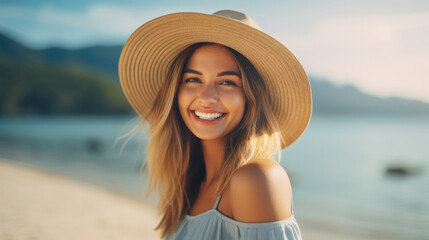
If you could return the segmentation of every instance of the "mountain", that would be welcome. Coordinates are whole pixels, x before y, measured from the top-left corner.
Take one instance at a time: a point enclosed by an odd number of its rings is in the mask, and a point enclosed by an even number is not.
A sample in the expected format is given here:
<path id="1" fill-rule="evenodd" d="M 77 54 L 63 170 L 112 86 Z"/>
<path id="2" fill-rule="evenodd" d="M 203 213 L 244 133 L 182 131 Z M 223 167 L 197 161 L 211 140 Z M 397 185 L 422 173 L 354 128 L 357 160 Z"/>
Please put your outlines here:
<path id="1" fill-rule="evenodd" d="M 45 78 L 52 79 L 49 81 L 54 81 L 55 77 L 64 79 L 68 79 L 68 75 L 73 76 L 76 86 L 74 86 L 76 95 L 79 88 L 85 86 L 84 81 L 97 82 L 96 86 L 102 84 L 103 80 L 113 82 L 117 84 L 106 87 L 101 87 L 97 89 L 105 89 L 97 93 L 103 95 L 107 102 L 118 97 L 123 105 L 125 99 L 118 83 L 117 66 L 122 46 L 95 46 L 75 50 L 56 47 L 39 50 L 29 48 L 0 33 L 0 61 L 0 78 L 0 82 L 4 92 L 11 92 L 6 86 L 13 86 L 5 84 L 5 79 L 17 81 L 14 86 L 21 82 L 22 87 L 30 82 L 25 78 L 33 77 L 34 81 L 41 81 Z M 403 115 L 408 114 L 429 116 L 429 104 L 422 101 L 413 100 L 397 97 L 383 98 L 368 94 L 351 85 L 337 85 L 325 79 L 309 75 L 313 97 L 313 114 L 324 114 L 387 115 Z M 15 79 L 14 71 L 22 72 L 22 68 L 34 75 L 21 75 L 20 81 Z M 3 106 L 16 106 L 4 98 L 0 98 Z M 60 99 L 61 91 L 67 91 L 60 86 L 65 83 L 60 82 L 57 86 L 60 90 L 56 96 Z M 126 112 L 126 108 L 122 105 L 113 112 Z M 61 107 L 50 109 L 49 113 L 57 113 Z M 90 108 L 83 110 L 85 105 L 80 105 L 83 112 L 91 112 Z M 79 107 L 75 107 L 71 112 L 80 113 Z M 33 69 L 32 65 L 37 65 L 40 71 Z M 14 112 L 20 112 L 18 104 Z M 9 101 L 18 101 L 15 96 Z M 102 113 L 107 113 L 109 109 L 104 109 Z M 73 98 L 69 91 L 66 95 Z M 37 109 L 32 112 L 44 112 Z M 11 67 L 4 69 L 5 64 Z M 43 96 L 40 91 L 38 96 Z M 66 84 L 72 84 L 72 80 Z M 18 95 L 25 99 L 24 95 Z M 7 114 L 7 110 L 2 113 Z M 109 93 L 105 92 L 107 88 Z"/>
<path id="2" fill-rule="evenodd" d="M 57 48 L 51 48 L 40 50 L 31 49 L 5 36 L 0 34 L 0 116 L 12 115 L 45 114 L 129 114 L 133 112 L 125 97 L 117 80 L 117 64 L 121 47 L 92 47 L 76 50 Z"/>
<path id="3" fill-rule="evenodd" d="M 10 60 L 22 62 L 22 61 L 29 62 L 44 62 L 42 63 L 58 66 L 66 66 L 83 69 L 90 71 L 95 72 L 99 75 L 105 75 L 117 81 L 118 79 L 118 64 L 120 53 L 122 49 L 122 46 L 94 46 L 75 50 L 63 48 L 55 47 L 38 50 L 29 48 L 0 33 L 0 57 L 6 58 Z"/>
<path id="4" fill-rule="evenodd" d="M 109 74 L 109 75 L 113 75 L 115 79 L 118 79 L 118 67 L 119 57 L 123 46 L 95 46 L 93 47 L 89 47 L 76 50 L 65 49 L 61 48 L 49 48 L 41 50 L 40 52 L 42 56 L 46 61 L 53 62 L 59 62 L 70 65 L 75 64 L 79 66 L 89 66 L 94 70 L 98 70 L 98 72 L 105 72 Z"/>
<path id="5" fill-rule="evenodd" d="M 429 115 L 429 104 L 423 101 L 413 100 L 397 97 L 383 98 L 368 94 L 354 86 L 350 85 L 337 85 L 325 79 L 314 76 L 309 76 L 312 90 L 313 102 L 313 113 L 318 114 L 346 114 L 371 115 L 406 115 L 410 114 L 417 115 Z"/>
<path id="6" fill-rule="evenodd" d="M 18 63 L 0 58 L 0 116 L 13 115 L 81 114 L 92 115 L 121 114 L 131 114 L 132 110 L 125 97 L 118 83 L 107 81 L 104 78 L 75 69 L 60 67 L 53 68 L 49 65 L 37 63 Z"/>

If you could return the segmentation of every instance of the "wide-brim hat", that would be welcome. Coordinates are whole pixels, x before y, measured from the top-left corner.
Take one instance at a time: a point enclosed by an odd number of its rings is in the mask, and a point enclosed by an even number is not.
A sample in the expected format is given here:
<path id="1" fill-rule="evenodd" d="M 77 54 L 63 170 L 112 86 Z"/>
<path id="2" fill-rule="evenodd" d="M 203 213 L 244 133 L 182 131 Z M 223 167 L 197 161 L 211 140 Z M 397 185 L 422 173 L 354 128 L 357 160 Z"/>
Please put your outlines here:
<path id="1" fill-rule="evenodd" d="M 175 58 L 190 45 L 201 42 L 211 42 L 221 44 L 236 50 L 252 62 L 265 81 L 272 101 L 272 109 L 283 137 L 282 148 L 289 146 L 304 132 L 310 120 L 312 111 L 312 100 L 310 84 L 307 76 L 303 68 L 297 59 L 283 44 L 261 31 L 254 21 L 248 16 L 242 13 L 230 10 L 222 10 L 212 15 L 199 13 L 187 12 L 169 14 L 154 19 L 140 26 L 128 39 L 121 53 L 119 63 L 119 74 L 120 82 L 126 97 L 136 112 L 144 118 L 148 115 L 170 66 Z"/>

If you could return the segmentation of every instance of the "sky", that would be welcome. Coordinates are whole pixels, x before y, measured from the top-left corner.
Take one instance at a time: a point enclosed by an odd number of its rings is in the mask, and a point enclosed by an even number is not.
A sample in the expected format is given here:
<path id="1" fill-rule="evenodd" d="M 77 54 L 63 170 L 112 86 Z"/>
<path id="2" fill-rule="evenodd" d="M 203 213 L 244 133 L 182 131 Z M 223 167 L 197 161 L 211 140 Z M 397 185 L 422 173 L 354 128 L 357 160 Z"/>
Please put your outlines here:
<path id="1" fill-rule="evenodd" d="M 119 1 L 109 0 L 0 0 L 0 31 L 30 47 L 39 49 L 54 46 L 66 47 L 74 49 L 94 45 L 123 45 L 132 32 L 142 24 L 161 15 L 176 12 L 198 12 L 210 14 L 223 9 L 232 9 L 246 13 L 259 25 L 262 30 L 284 44 L 300 61 L 308 75 L 326 79 L 339 85 L 352 84 L 368 93 L 383 97 L 397 96 L 429 102 L 429 1 L 425 0 L 307 0 L 294 1 L 282 0 L 267 1 L 237 0 L 198 1 L 192 0 L 161 0 L 155 1 L 139 0 L 123 0 Z"/>

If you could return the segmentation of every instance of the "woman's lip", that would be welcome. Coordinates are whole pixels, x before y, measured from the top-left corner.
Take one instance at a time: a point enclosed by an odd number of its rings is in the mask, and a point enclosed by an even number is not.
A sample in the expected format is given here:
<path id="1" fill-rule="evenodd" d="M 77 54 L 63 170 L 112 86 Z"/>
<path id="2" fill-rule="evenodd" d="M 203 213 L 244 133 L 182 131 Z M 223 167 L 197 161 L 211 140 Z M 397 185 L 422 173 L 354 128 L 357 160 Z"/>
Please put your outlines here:
<path id="1" fill-rule="evenodd" d="M 191 114 L 195 120 L 197 122 L 201 124 L 208 125 L 213 125 L 217 123 L 221 120 L 227 115 L 225 114 L 224 114 L 220 117 L 216 119 L 212 120 L 206 120 L 198 118 L 195 114 L 194 111 L 191 111 Z"/>
<path id="2" fill-rule="evenodd" d="M 219 111 L 213 110 L 207 110 L 193 109 L 195 110 L 191 110 L 192 112 L 199 111 L 197 112 L 208 113 L 217 113 L 226 114 L 224 113 Z"/>

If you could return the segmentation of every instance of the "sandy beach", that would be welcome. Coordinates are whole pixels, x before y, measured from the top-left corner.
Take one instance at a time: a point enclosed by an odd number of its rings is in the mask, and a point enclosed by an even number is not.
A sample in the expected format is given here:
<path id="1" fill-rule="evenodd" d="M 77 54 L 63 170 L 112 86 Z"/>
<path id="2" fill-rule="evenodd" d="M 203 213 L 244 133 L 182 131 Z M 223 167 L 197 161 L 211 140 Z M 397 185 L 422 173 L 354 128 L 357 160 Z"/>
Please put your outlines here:
<path id="1" fill-rule="evenodd" d="M 71 179 L 19 163 L 0 158 L 0 240 L 21 240 L 25 239 L 42 240 L 78 239 L 82 240 L 87 239 L 95 240 L 100 239 L 159 239 L 159 234 L 153 230 L 157 221 L 156 208 L 140 200 Z"/>

